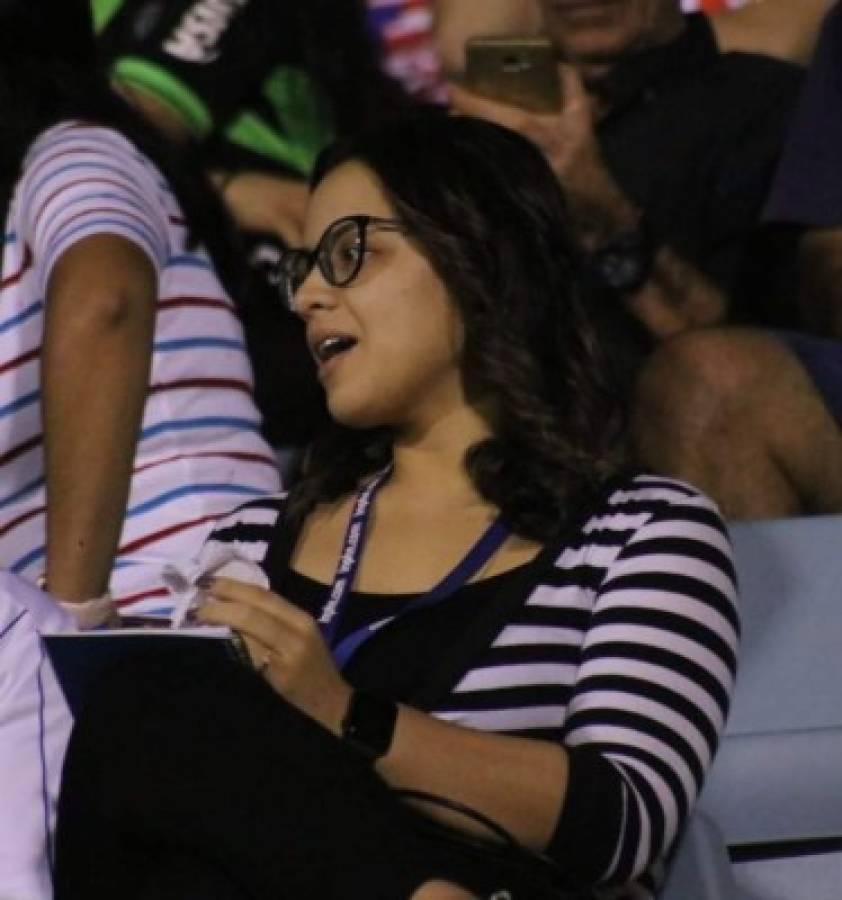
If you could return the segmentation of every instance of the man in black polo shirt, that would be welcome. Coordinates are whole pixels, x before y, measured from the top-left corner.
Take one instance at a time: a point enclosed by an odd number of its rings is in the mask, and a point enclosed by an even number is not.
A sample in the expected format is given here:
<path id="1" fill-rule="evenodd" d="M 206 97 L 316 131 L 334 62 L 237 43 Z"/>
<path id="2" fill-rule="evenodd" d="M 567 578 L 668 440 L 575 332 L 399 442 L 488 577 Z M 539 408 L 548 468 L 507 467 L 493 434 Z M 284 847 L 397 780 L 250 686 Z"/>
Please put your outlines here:
<path id="1" fill-rule="evenodd" d="M 762 249 L 754 234 L 800 82 L 800 70 L 786 63 L 756 55 L 719 52 L 712 29 L 703 15 L 683 15 L 675 0 L 542 0 L 544 28 L 559 48 L 564 101 L 559 114 L 540 115 L 490 101 L 454 86 L 453 99 L 456 110 L 493 119 L 526 135 L 542 149 L 570 196 L 584 244 L 594 252 L 597 271 L 624 294 L 626 305 L 656 341 L 696 325 L 750 318 L 753 301 L 759 289 L 757 255 Z"/>
<path id="2" fill-rule="evenodd" d="M 720 52 L 705 17 L 681 14 L 674 0 L 541 0 L 546 30 L 560 49 L 564 103 L 557 115 L 538 115 L 485 100 L 456 87 L 453 100 L 460 111 L 493 119 L 525 134 L 543 150 L 567 191 L 585 248 L 592 251 L 597 274 L 618 289 L 627 309 L 644 327 L 655 350 L 643 361 L 632 408 L 632 434 L 640 460 L 653 470 L 686 478 L 713 494 L 728 517 L 743 518 L 842 509 L 842 478 L 837 431 L 813 383 L 786 347 L 757 330 L 697 328 L 725 323 L 792 325 L 796 320 L 795 288 L 797 233 L 757 227 L 802 81 L 799 68 L 758 55 Z M 784 304 L 773 302 L 772 287 L 784 285 Z"/>
<path id="3" fill-rule="evenodd" d="M 842 512 L 842 2 L 826 18 L 764 215 L 766 221 L 785 224 L 803 232 L 799 250 L 801 277 L 798 294 L 803 330 L 712 329 L 693 332 L 668 343 L 652 359 L 640 384 L 647 398 L 647 420 L 658 425 L 647 430 L 645 451 L 663 470 L 695 482 L 716 497 L 726 514 L 739 518 Z"/>

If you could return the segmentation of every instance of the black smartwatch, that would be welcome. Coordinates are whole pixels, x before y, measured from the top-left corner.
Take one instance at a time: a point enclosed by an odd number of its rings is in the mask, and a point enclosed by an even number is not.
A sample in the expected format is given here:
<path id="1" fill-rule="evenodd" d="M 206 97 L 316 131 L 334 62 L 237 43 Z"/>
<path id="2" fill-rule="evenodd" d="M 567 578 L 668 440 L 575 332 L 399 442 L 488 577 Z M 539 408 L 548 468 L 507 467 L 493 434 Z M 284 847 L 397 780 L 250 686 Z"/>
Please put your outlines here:
<path id="1" fill-rule="evenodd" d="M 646 215 L 642 214 L 636 228 L 618 234 L 592 252 L 590 259 L 590 267 L 594 277 L 599 285 L 623 294 L 632 294 L 644 285 L 651 275 L 657 250 L 657 245 Z"/>
<path id="2" fill-rule="evenodd" d="M 353 690 L 346 713 L 341 723 L 341 738 L 372 763 L 388 752 L 393 738 L 398 712 L 398 707 L 396 703 L 363 690 Z"/>

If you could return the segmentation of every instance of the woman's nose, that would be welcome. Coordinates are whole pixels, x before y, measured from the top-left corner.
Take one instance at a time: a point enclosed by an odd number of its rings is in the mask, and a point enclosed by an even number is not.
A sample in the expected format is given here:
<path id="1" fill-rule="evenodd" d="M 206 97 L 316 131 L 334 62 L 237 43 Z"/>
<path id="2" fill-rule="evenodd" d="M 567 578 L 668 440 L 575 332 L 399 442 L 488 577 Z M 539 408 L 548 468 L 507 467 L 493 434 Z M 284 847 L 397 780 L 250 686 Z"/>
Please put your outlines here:
<path id="1" fill-rule="evenodd" d="M 330 309 L 335 307 L 338 301 L 336 294 L 338 289 L 329 284 L 318 269 L 318 267 L 314 267 L 294 294 L 291 305 L 293 312 L 305 320 L 318 310 Z"/>

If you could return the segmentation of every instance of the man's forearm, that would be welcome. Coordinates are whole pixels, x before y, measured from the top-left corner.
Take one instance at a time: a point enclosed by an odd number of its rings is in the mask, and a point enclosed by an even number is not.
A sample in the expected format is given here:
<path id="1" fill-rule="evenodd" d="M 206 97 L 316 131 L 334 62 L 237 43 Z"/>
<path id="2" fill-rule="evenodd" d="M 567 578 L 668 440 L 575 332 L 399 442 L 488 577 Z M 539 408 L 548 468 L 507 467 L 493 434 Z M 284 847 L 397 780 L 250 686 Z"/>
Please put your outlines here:
<path id="1" fill-rule="evenodd" d="M 655 339 L 662 340 L 689 328 L 717 324 L 724 319 L 726 311 L 726 300 L 722 292 L 694 266 L 665 245 L 657 251 L 651 277 L 639 291 L 627 298 L 627 308 L 646 328 Z"/>
<path id="2" fill-rule="evenodd" d="M 585 251 L 593 253 L 619 235 L 638 229 L 642 211 L 628 196 L 603 159 L 594 128 L 594 100 L 587 92 L 579 74 L 569 65 L 560 68 L 566 101 L 560 113 L 538 114 L 485 99 L 457 86 L 452 87 L 453 105 L 457 112 L 488 119 L 516 131 L 529 140 L 541 151 L 565 191 L 578 241 Z M 690 327 L 718 322 L 725 316 L 726 300 L 698 269 L 664 244 L 659 249 L 653 262 L 651 278 L 627 301 L 630 310 L 656 339 L 662 339 Z"/>
<path id="3" fill-rule="evenodd" d="M 626 299 L 628 309 L 656 340 L 661 340 L 692 327 L 715 324 L 724 318 L 728 302 L 721 291 L 695 266 L 654 235 L 656 247 L 650 275 L 645 284 Z M 583 192 L 580 186 L 570 183 L 567 190 L 580 241 L 587 252 L 593 252 L 609 243 L 620 234 L 640 228 L 643 215 L 628 198 L 604 166 L 593 166 L 593 173 L 586 183 L 587 191 Z"/>
<path id="4" fill-rule="evenodd" d="M 135 395 L 143 396 L 146 379 L 129 357 L 135 338 L 121 328 L 110 334 L 91 329 L 87 336 L 77 334 L 76 348 L 54 347 L 48 359 L 57 376 L 45 379 L 45 431 L 47 483 L 47 583 L 50 591 L 63 599 L 82 600 L 102 594 L 106 588 L 124 517 L 142 403 L 136 403 Z"/>
<path id="5" fill-rule="evenodd" d="M 140 261 L 138 281 L 112 290 L 95 278 L 86 290 L 84 275 L 104 257 L 102 244 L 77 265 L 90 247 L 76 245 L 58 262 L 49 294 L 42 367 L 47 496 L 47 586 L 53 594 L 67 600 L 84 600 L 102 593 L 106 589 L 125 514 L 137 437 L 147 390 L 154 311 L 154 283 Z M 138 264 L 138 249 L 128 248 L 128 268 Z"/>

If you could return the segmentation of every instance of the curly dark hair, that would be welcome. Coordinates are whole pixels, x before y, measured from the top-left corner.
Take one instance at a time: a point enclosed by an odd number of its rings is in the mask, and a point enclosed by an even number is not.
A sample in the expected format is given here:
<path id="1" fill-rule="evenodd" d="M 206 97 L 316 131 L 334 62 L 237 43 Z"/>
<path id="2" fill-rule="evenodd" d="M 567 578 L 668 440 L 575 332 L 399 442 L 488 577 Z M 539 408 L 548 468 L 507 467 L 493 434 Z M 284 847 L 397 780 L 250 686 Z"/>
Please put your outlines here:
<path id="1" fill-rule="evenodd" d="M 461 369 L 467 397 L 488 415 L 493 436 L 469 448 L 464 466 L 481 496 L 498 507 L 514 533 L 545 542 L 558 534 L 592 500 L 606 479 L 625 466 L 623 394 L 617 382 L 609 325 L 618 303 L 589 284 L 586 266 L 576 244 L 564 194 L 542 154 L 520 135 L 484 121 L 423 111 L 333 145 L 318 160 L 313 186 L 346 161 L 357 160 L 375 173 L 396 214 L 444 284 L 464 321 L 465 341 Z M 320 501 L 336 499 L 354 490 L 365 476 L 381 468 L 391 457 L 391 436 L 388 430 L 357 431 L 335 424 L 314 445 L 287 507 L 291 522 L 299 521 Z"/>

